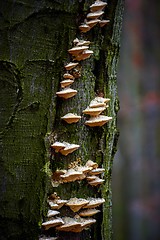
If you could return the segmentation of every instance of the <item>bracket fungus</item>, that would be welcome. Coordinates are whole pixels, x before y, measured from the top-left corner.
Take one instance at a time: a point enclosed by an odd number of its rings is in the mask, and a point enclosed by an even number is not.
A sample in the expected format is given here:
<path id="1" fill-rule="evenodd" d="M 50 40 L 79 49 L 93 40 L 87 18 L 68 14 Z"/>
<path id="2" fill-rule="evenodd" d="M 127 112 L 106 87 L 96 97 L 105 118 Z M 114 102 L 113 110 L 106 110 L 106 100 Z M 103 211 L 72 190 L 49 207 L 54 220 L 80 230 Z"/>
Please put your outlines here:
<path id="1" fill-rule="evenodd" d="M 76 90 L 69 88 L 64 88 L 64 89 L 58 92 L 55 93 L 58 95 L 58 96 L 63 98 L 66 99 L 70 98 L 76 95 L 77 94 L 77 90 Z"/>
<path id="2" fill-rule="evenodd" d="M 88 19 L 96 19 L 104 14 L 104 11 L 96 11 L 94 12 L 88 13 L 87 16 Z"/>
<path id="3" fill-rule="evenodd" d="M 104 181 L 105 180 L 98 177 L 97 176 L 94 180 L 90 181 L 87 182 L 92 186 L 96 186 L 101 185 Z"/>
<path id="4" fill-rule="evenodd" d="M 100 28 L 101 27 L 102 27 L 109 23 L 111 21 L 109 20 L 103 20 L 99 21 Z"/>
<path id="5" fill-rule="evenodd" d="M 56 209 L 60 209 L 63 205 L 67 203 L 67 200 L 57 199 L 53 199 L 55 200 L 49 200 L 48 203 L 50 207 L 52 210 Z"/>
<path id="6" fill-rule="evenodd" d="M 95 168 L 97 169 L 93 169 L 88 173 L 91 175 L 97 175 L 101 174 L 106 170 L 103 168 Z"/>
<path id="7" fill-rule="evenodd" d="M 79 27 L 79 28 L 81 31 L 81 32 L 85 33 L 89 31 L 91 29 L 90 26 L 84 23 L 85 24 L 81 24 Z"/>
<path id="8" fill-rule="evenodd" d="M 68 205 L 73 212 L 77 212 L 84 206 L 89 203 L 89 200 L 84 199 L 80 198 L 71 198 L 66 204 L 67 207 Z"/>
<path id="9" fill-rule="evenodd" d="M 103 125 L 113 119 L 112 118 L 112 117 L 102 115 L 98 115 L 100 116 L 92 117 L 88 120 L 85 122 L 85 125 L 92 127 L 100 126 L 104 126 Z"/>
<path id="10" fill-rule="evenodd" d="M 80 46 L 77 46 L 70 49 L 68 51 L 71 55 L 76 56 L 83 52 L 83 51 L 88 49 L 90 47 L 86 46 L 82 46 L 84 45 Z"/>
<path id="11" fill-rule="evenodd" d="M 60 118 L 62 119 L 68 123 L 69 124 L 75 123 L 79 121 L 81 118 L 82 117 L 75 114 L 69 113 Z"/>
<path id="12" fill-rule="evenodd" d="M 86 21 L 86 24 L 91 28 L 95 26 L 96 24 L 100 22 L 100 20 L 98 19 L 92 19 L 94 20 Z"/>
<path id="13" fill-rule="evenodd" d="M 69 169 L 65 174 L 61 176 L 61 178 L 64 183 L 68 182 L 72 182 L 77 180 L 81 180 L 85 178 L 86 176 L 82 173 L 84 172 L 77 171 L 73 169 Z"/>
<path id="14" fill-rule="evenodd" d="M 62 149 L 66 147 L 67 146 L 63 143 L 56 141 L 55 143 L 51 145 L 52 146 L 50 147 L 55 149 L 55 152 L 58 152 Z"/>
<path id="15" fill-rule="evenodd" d="M 107 108 L 105 107 L 99 107 L 93 108 L 87 107 L 86 109 L 82 111 L 82 112 L 91 116 L 97 116 L 101 113 Z"/>
<path id="16" fill-rule="evenodd" d="M 60 212 L 55 210 L 48 210 L 47 217 L 50 218 L 55 216 L 59 214 L 60 214 Z"/>
<path id="17" fill-rule="evenodd" d="M 92 209 L 93 208 L 89 209 L 83 210 L 79 213 L 79 216 L 84 217 L 89 217 L 94 215 L 100 212 L 101 211 L 94 208 Z"/>
<path id="18" fill-rule="evenodd" d="M 90 108 L 105 107 L 106 106 L 107 108 L 106 103 L 107 103 L 111 100 L 109 98 L 97 97 L 95 98 L 91 101 L 89 106 Z"/>
<path id="19" fill-rule="evenodd" d="M 56 227 L 56 230 L 60 231 L 71 232 L 77 232 L 75 231 L 81 227 L 81 223 L 79 223 L 73 218 L 68 217 L 64 217 L 63 219 L 64 223 L 63 225 Z"/>
<path id="20" fill-rule="evenodd" d="M 79 61 L 84 60 L 90 57 L 91 55 L 92 53 L 93 55 L 93 51 L 91 50 L 84 50 L 83 52 L 75 57 L 75 60 Z"/>
<path id="21" fill-rule="evenodd" d="M 97 163 L 92 161 L 93 160 L 88 160 L 85 165 L 85 166 L 95 168 L 99 167 L 98 166 L 98 164 Z"/>
<path id="22" fill-rule="evenodd" d="M 60 218 L 56 218 L 51 220 L 50 220 L 42 223 L 42 227 L 46 230 L 50 229 L 49 228 L 58 226 L 64 224 L 63 220 Z"/>
<path id="23" fill-rule="evenodd" d="M 77 66 L 79 63 L 70 62 L 70 63 L 65 66 L 65 68 L 66 70 L 70 70 Z"/>
<path id="24" fill-rule="evenodd" d="M 64 79 L 70 79 L 74 80 L 74 76 L 73 75 L 69 73 L 65 73 L 63 76 Z"/>
<path id="25" fill-rule="evenodd" d="M 86 205 L 82 207 L 84 208 L 93 208 L 97 207 L 101 205 L 105 202 L 105 199 L 103 198 L 89 198 L 88 201 L 89 199 L 89 203 Z"/>
<path id="26" fill-rule="evenodd" d="M 75 80 L 67 79 L 60 82 L 62 88 L 64 88 L 70 86 L 74 81 Z"/>
<path id="27" fill-rule="evenodd" d="M 93 3 L 90 7 L 90 9 L 92 12 L 97 11 L 103 10 L 107 4 L 107 3 L 100 0 L 96 0 L 95 3 Z"/>
<path id="28" fill-rule="evenodd" d="M 66 156 L 71 153 L 78 149 L 80 146 L 81 145 L 73 144 L 66 143 L 65 146 L 65 148 L 61 149 L 60 152 L 61 154 Z"/>
<path id="29" fill-rule="evenodd" d="M 76 45 L 77 46 L 86 46 L 90 45 L 91 42 L 86 40 L 82 40 L 76 39 L 73 41 Z"/>

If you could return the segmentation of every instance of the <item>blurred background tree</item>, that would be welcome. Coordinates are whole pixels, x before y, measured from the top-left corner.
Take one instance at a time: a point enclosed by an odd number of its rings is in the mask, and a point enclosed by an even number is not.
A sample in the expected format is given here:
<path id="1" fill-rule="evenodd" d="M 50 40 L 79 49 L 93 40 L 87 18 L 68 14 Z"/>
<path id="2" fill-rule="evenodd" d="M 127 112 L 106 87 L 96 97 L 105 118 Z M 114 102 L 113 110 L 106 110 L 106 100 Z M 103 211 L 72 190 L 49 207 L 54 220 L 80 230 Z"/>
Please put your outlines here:
<path id="1" fill-rule="evenodd" d="M 125 14 L 123 28 L 123 32 L 120 63 L 119 67 L 118 84 L 120 104 L 121 108 L 119 112 L 118 122 L 120 131 L 119 148 L 114 164 L 113 173 L 114 227 L 115 240 L 121 240 L 160 240 L 160 184 L 159 178 L 160 166 L 159 161 L 160 157 L 159 146 L 160 139 L 159 135 L 160 129 L 160 123 L 159 119 L 160 111 L 160 90 L 160 69 L 159 65 L 160 55 L 159 45 L 160 33 L 160 21 L 159 17 L 160 13 L 160 1 L 151 2 L 143 0 L 126 0 L 125 5 Z"/>

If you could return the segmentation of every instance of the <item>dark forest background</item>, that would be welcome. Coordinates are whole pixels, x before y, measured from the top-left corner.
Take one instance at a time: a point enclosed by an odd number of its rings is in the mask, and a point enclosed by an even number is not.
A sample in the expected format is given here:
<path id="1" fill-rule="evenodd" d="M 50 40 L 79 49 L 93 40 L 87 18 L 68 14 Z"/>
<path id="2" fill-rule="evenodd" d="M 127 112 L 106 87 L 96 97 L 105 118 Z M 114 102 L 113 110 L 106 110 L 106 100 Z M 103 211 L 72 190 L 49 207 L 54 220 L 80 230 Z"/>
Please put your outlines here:
<path id="1" fill-rule="evenodd" d="M 113 196 L 114 228 L 115 240 L 160 240 L 160 142 L 160 56 L 160 1 L 133 0 L 125 0 L 125 12 L 123 24 L 123 29 L 118 79 L 118 88 L 120 103 L 120 110 L 118 116 L 118 125 L 120 132 L 118 151 L 114 162 L 113 175 Z"/>

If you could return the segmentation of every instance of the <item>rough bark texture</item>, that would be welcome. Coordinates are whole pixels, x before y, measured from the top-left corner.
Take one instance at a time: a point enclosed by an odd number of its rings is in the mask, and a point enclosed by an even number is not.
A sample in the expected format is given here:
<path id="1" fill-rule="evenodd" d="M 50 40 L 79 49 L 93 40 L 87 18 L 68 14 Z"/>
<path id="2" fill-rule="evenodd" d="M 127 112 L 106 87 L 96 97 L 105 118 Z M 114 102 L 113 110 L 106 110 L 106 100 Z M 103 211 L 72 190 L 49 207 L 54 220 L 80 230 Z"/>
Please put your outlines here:
<path id="1" fill-rule="evenodd" d="M 111 20 L 109 25 L 103 29 L 95 28 L 85 35 L 81 35 L 78 30 L 78 26 L 84 19 L 93 1 L 63 0 L 52 1 L 48 0 L 29 0 L 17 1 L 5 0 L 0 5 L 0 47 L 1 51 L 0 58 L 0 154 L 0 184 L 1 188 L 0 201 L 0 225 L 1 239 L 23 240 L 38 239 L 41 223 L 46 213 L 46 200 L 47 194 L 57 191 L 61 198 L 80 197 L 86 197 L 91 196 L 96 197 L 103 196 L 106 200 L 103 209 L 103 213 L 97 217 L 97 224 L 92 229 L 72 238 L 65 236 L 65 239 L 86 239 L 108 240 L 112 238 L 112 210 L 111 182 L 112 162 L 116 148 L 118 134 L 116 126 L 116 114 L 118 110 L 118 105 L 116 81 L 116 72 L 119 53 L 119 41 L 121 29 L 123 4 L 121 0 L 108 1 L 108 6 L 104 14 Z M 68 167 L 69 163 L 75 160 L 79 157 L 83 163 L 90 159 L 105 167 L 105 184 L 100 188 L 96 189 L 88 186 L 86 182 L 66 184 L 54 189 L 50 186 L 49 171 L 49 158 L 52 170 Z M 91 48 L 95 53 L 90 59 L 82 62 L 82 76 L 74 82 L 73 88 L 78 90 L 78 95 L 66 101 L 56 97 L 56 93 L 59 89 L 64 71 L 64 65 L 70 61 L 67 51 L 72 45 L 72 41 L 76 37 L 86 39 L 92 42 Z M 89 128 L 84 125 L 85 115 L 78 124 L 68 125 L 61 121 L 60 117 L 69 112 L 74 112 L 80 115 L 90 102 L 96 95 L 103 95 L 111 98 L 108 115 L 113 117 L 113 121 L 100 128 Z M 51 156 L 49 145 L 56 140 L 60 140 L 82 145 L 79 150 L 65 158 L 59 155 Z"/>

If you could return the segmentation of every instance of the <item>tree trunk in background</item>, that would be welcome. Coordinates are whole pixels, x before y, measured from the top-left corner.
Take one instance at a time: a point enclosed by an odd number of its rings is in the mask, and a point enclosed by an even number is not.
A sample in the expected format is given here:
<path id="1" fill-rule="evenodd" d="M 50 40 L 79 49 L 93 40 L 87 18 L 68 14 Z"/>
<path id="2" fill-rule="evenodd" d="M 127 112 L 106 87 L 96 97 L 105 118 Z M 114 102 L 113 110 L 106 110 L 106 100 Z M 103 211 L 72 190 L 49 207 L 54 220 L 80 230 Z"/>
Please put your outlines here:
<path id="1" fill-rule="evenodd" d="M 42 220 L 45 216 L 47 207 L 47 195 L 56 191 L 61 198 L 68 199 L 72 197 L 99 197 L 103 196 L 106 200 L 102 212 L 97 218 L 97 223 L 88 231 L 77 234 L 78 238 L 65 237 L 68 239 L 101 239 L 108 240 L 112 238 L 112 205 L 111 182 L 112 162 L 116 149 L 117 139 L 116 116 L 118 109 L 116 78 L 117 64 L 119 53 L 119 41 L 121 29 L 123 5 L 121 0 L 108 1 L 108 6 L 105 11 L 105 17 L 111 20 L 109 25 L 101 29 L 96 27 L 85 35 L 79 34 L 78 27 L 84 19 L 93 1 L 62 0 L 56 1 L 38 1 L 34 0 L 14 1 L 7 0 L 0 4 L 0 19 L 1 25 L 0 52 L 0 114 L 1 118 L 0 123 L 0 185 L 1 189 L 0 200 L 0 225 L 1 239 L 23 240 L 38 239 Z M 85 182 L 64 184 L 56 189 L 51 187 L 50 179 L 47 175 L 50 158 L 53 170 L 60 168 L 65 168 L 79 157 L 84 165 L 89 158 L 106 168 L 104 175 L 105 183 L 101 188 L 89 187 Z M 82 76 L 74 82 L 73 88 L 78 90 L 78 94 L 74 97 L 65 101 L 56 97 L 56 93 L 60 88 L 60 82 L 64 73 L 64 65 L 70 61 L 67 51 L 72 45 L 73 41 L 76 37 L 92 41 L 91 48 L 94 52 L 91 58 L 82 62 Z M 60 117 L 69 112 L 74 112 L 80 115 L 90 102 L 97 95 L 111 98 L 110 104 L 107 115 L 112 116 L 113 120 L 103 127 L 89 128 L 84 125 L 85 115 L 78 124 L 68 125 L 61 121 Z M 67 157 L 50 157 L 49 145 L 56 140 L 79 144 L 81 148 Z"/>

